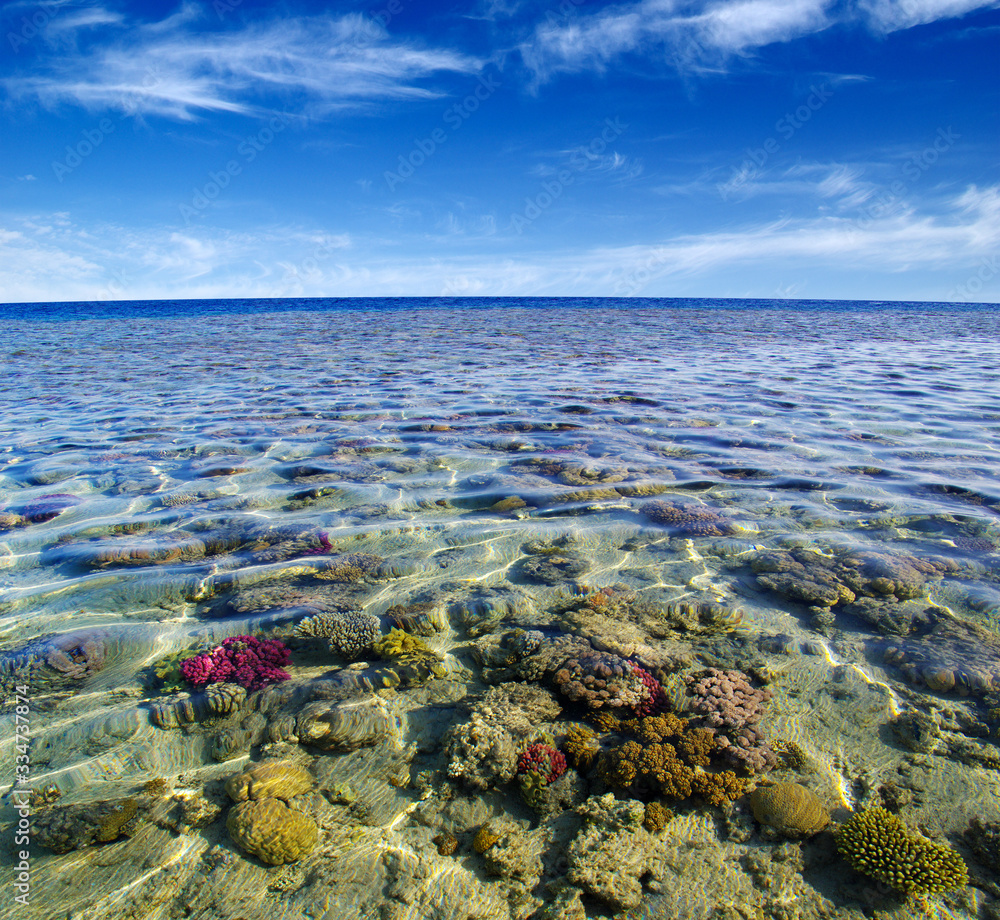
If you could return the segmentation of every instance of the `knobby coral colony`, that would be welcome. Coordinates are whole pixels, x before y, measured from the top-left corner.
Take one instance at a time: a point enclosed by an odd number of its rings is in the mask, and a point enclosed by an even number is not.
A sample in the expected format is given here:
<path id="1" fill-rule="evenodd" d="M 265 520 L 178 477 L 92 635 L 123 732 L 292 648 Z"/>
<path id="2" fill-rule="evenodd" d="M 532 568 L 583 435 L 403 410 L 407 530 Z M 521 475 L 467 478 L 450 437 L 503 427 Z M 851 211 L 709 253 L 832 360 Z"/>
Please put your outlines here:
<path id="1" fill-rule="evenodd" d="M 566 772 L 567 768 L 566 757 L 549 743 L 542 741 L 535 741 L 520 755 L 517 764 L 518 779 L 523 798 L 529 806 L 538 808 L 542 801 L 542 791 Z"/>
<path id="2" fill-rule="evenodd" d="M 554 676 L 557 689 L 571 700 L 582 702 L 591 708 L 598 709 L 605 707 L 628 710 L 640 715 L 648 715 L 664 707 L 665 700 L 660 684 L 650 673 L 633 662 L 612 654 L 596 653 L 566 660 Z"/>
<path id="3" fill-rule="evenodd" d="M 180 671 L 186 681 L 198 688 L 214 683 L 225 682 L 238 684 L 249 690 L 256 690 L 270 684 L 288 680 L 291 676 L 281 668 L 289 662 L 289 651 L 282 642 L 244 635 L 229 638 L 216 648 L 180 662 Z"/>

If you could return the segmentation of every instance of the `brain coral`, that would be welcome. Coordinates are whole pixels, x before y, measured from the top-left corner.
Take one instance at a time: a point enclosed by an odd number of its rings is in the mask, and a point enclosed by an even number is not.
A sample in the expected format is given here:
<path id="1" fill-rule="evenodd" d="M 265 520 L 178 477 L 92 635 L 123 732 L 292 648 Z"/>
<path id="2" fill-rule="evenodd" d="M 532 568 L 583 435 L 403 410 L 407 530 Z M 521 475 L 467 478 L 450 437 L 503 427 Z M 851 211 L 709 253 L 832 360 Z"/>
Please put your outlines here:
<path id="1" fill-rule="evenodd" d="M 806 787 L 796 783 L 780 782 L 767 786 L 758 786 L 749 797 L 756 821 L 770 826 L 786 837 L 811 836 L 826 827 L 830 821 L 830 815 L 822 801 Z"/>
<path id="2" fill-rule="evenodd" d="M 307 815 L 292 809 L 276 798 L 265 798 L 257 801 L 249 801 L 233 806 L 227 819 L 227 829 L 232 839 L 240 848 L 270 865 L 280 865 L 301 859 L 311 853 L 318 840 L 318 828 L 314 820 Z"/>
<path id="3" fill-rule="evenodd" d="M 882 807 L 875 806 L 856 813 L 836 833 L 837 849 L 856 870 L 885 883 L 907 894 L 939 893 L 964 888 L 968 882 L 967 867 L 959 854 L 949 847 L 910 833 L 900 819 Z"/>

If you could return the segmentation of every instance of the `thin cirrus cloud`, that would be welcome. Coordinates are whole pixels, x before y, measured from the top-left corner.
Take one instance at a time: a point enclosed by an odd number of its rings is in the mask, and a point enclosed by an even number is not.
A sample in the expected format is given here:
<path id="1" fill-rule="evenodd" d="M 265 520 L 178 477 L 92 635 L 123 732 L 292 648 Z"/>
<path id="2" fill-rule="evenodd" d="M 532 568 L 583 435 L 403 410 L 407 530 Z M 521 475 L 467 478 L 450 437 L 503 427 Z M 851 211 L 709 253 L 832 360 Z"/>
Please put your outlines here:
<path id="1" fill-rule="evenodd" d="M 11 98 L 34 98 L 49 108 L 70 103 L 93 110 L 116 109 L 139 115 L 155 114 L 188 121 L 205 112 L 222 111 L 250 114 L 272 107 L 278 98 L 287 106 L 314 113 L 387 99 L 434 98 L 443 94 L 421 82 L 443 72 L 476 73 L 483 63 L 453 50 L 426 47 L 391 37 L 378 24 L 356 13 L 338 17 L 284 18 L 223 31 L 199 31 L 193 27 L 197 18 L 188 7 L 168 20 L 129 27 L 110 16 L 93 15 L 76 21 L 53 19 L 51 40 L 88 26 L 104 25 L 99 42 L 85 43 L 82 35 L 80 49 L 35 60 L 31 74 L 11 76 L 2 82 Z"/>
<path id="2" fill-rule="evenodd" d="M 843 24 L 860 22 L 873 32 L 882 34 L 942 19 L 959 17 L 974 11 L 999 7 L 997 0 L 855 0 L 843 5 L 830 0 L 643 0 L 606 8 L 590 15 L 582 10 L 566 21 L 540 23 L 529 41 L 520 46 L 521 55 L 527 66 L 543 79 L 555 73 L 605 67 L 613 60 L 628 53 L 645 54 L 664 60 L 682 71 L 722 69 L 729 58 L 749 54 L 766 45 L 790 41 Z"/>
<path id="3" fill-rule="evenodd" d="M 102 300 L 173 297 L 378 296 L 456 294 L 516 295 L 547 293 L 591 295 L 662 295 L 680 278 L 699 285 L 740 285 L 747 269 L 765 264 L 770 272 L 814 267 L 818 271 L 835 273 L 864 266 L 868 285 L 880 283 L 898 299 L 949 299 L 946 285 L 960 281 L 986 261 L 996 264 L 995 240 L 1000 236 L 1000 186 L 970 186 L 933 215 L 904 207 L 880 219 L 831 215 L 750 223 L 738 229 L 679 235 L 653 243 L 568 249 L 498 258 L 488 221 L 463 229 L 451 215 L 444 231 L 490 234 L 489 245 L 438 256 L 410 252 L 378 253 L 379 248 L 345 235 L 327 235 L 284 227 L 249 233 L 202 229 L 182 234 L 175 231 L 129 231 L 121 227 L 89 226 L 85 232 L 64 215 L 30 221 L 8 221 L 8 229 L 0 228 L 0 287 L 8 300 Z M 901 272 L 942 269 L 940 290 L 928 290 L 924 281 L 900 284 Z"/>

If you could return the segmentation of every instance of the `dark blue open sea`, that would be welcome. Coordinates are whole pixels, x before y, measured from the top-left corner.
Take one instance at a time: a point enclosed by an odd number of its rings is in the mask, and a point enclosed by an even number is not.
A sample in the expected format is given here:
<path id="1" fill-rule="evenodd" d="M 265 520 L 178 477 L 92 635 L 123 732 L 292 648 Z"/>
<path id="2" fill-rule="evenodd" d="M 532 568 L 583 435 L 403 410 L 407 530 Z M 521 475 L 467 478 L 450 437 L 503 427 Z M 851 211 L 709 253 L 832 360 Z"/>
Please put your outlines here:
<path id="1" fill-rule="evenodd" d="M 3 691 L 1 917 L 85 920 L 583 920 L 614 917 L 725 920 L 1000 918 L 1000 306 L 896 303 L 568 298 L 221 301 L 0 305 L 0 685 Z"/>

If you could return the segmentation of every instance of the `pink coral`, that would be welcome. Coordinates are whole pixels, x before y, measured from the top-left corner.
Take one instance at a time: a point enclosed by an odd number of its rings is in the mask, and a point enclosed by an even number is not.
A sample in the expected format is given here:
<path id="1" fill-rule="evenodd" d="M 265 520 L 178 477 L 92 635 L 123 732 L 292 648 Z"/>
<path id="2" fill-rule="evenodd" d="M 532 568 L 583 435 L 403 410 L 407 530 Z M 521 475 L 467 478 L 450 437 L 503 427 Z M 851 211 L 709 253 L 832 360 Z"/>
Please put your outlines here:
<path id="1" fill-rule="evenodd" d="M 289 662 L 289 651 L 282 642 L 275 640 L 263 640 L 250 636 L 236 636 L 224 640 L 222 644 L 214 649 L 181 662 L 179 667 L 184 678 L 197 688 L 212 683 L 226 682 L 238 684 L 250 690 L 256 690 L 266 685 L 290 679 L 290 675 L 280 668 Z"/>
<path id="2" fill-rule="evenodd" d="M 531 772 L 536 773 L 544 779 L 546 783 L 552 783 L 562 775 L 567 770 L 567 764 L 565 756 L 550 745 L 543 742 L 534 742 L 518 757 L 518 774 L 524 774 Z"/>
<path id="3" fill-rule="evenodd" d="M 698 717 L 701 725 L 713 733 L 717 749 L 731 760 L 753 772 L 761 772 L 769 769 L 777 763 L 777 757 L 756 725 L 763 715 L 763 704 L 772 698 L 769 691 L 754 688 L 742 671 L 710 668 L 697 675 L 686 675 L 685 681 L 694 698 L 691 708 Z"/>

